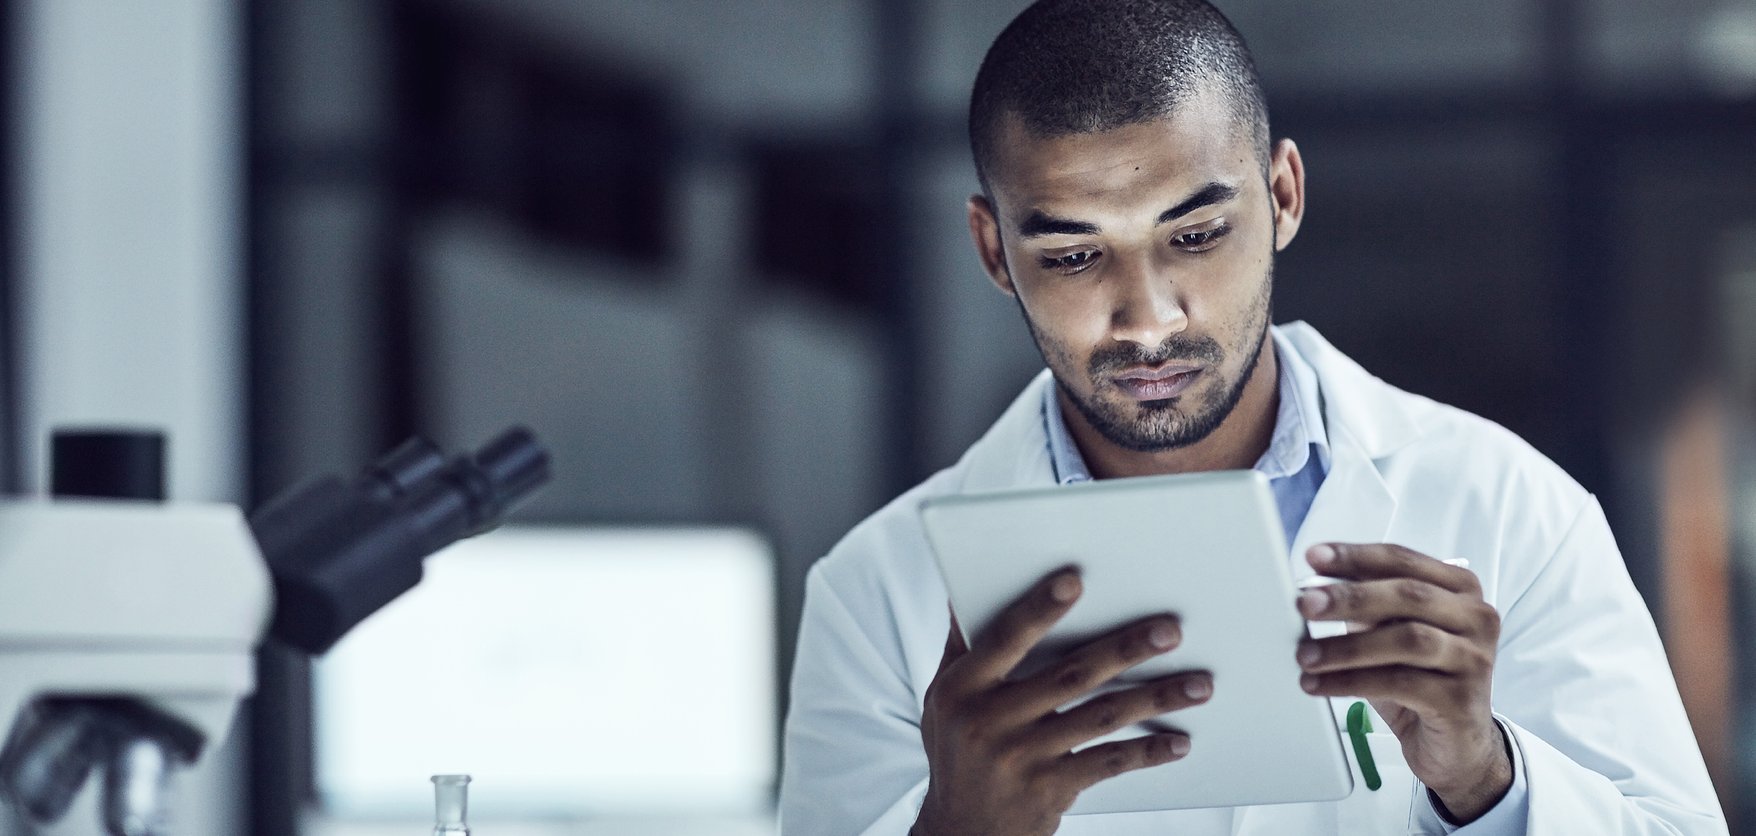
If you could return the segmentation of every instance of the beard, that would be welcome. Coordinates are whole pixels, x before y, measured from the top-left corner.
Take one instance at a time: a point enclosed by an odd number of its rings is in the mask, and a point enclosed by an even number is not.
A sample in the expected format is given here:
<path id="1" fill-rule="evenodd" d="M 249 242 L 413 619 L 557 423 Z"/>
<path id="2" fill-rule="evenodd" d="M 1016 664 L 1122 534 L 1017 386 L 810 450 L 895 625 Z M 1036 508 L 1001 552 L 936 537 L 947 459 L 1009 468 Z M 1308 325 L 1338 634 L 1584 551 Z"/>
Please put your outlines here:
<path id="1" fill-rule="evenodd" d="M 1149 401 L 1102 397 L 1103 381 L 1111 374 L 1132 366 L 1154 366 L 1174 360 L 1202 362 L 1208 373 L 1218 374 L 1228 354 L 1215 338 L 1174 336 L 1152 349 L 1129 343 L 1103 347 L 1091 354 L 1085 374 L 1094 391 L 1084 397 L 1066 384 L 1074 356 L 1065 347 L 1042 332 L 1018 300 L 1028 328 L 1061 391 L 1089 425 L 1113 445 L 1135 452 L 1159 452 L 1187 447 L 1202 441 L 1224 423 L 1241 399 L 1246 385 L 1257 367 L 1271 322 L 1272 260 L 1249 321 L 1240 334 L 1253 336 L 1242 368 L 1234 378 L 1220 381 L 1218 392 L 1200 400 L 1194 390 L 1168 399 Z"/>

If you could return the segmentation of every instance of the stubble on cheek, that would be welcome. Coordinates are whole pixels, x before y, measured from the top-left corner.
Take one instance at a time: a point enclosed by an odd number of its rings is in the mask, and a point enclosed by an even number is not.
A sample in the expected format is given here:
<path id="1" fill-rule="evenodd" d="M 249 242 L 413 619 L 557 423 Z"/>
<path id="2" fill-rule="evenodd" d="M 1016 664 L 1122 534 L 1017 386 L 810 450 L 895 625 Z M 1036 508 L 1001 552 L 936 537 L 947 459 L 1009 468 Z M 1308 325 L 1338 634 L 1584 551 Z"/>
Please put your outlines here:
<path id="1" fill-rule="evenodd" d="M 1084 366 L 1066 344 L 1054 338 L 1041 330 L 1025 308 L 1021 299 L 1015 296 L 1022 316 L 1043 360 L 1063 389 L 1069 389 L 1076 397 L 1081 389 L 1072 385 L 1081 382 L 1089 384 L 1090 380 L 1074 380 L 1072 376 L 1086 377 Z"/>

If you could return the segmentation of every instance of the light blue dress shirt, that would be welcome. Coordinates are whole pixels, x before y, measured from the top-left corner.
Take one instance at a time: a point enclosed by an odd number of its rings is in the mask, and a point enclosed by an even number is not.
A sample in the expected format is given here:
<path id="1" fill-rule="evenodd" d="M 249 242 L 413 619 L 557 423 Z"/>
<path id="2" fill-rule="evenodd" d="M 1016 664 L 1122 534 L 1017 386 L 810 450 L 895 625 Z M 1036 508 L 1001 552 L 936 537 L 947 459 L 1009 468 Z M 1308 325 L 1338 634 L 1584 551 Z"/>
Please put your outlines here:
<path id="1" fill-rule="evenodd" d="M 1275 329 L 1271 333 L 1279 365 L 1279 406 L 1270 445 L 1253 467 L 1267 477 L 1278 508 L 1287 542 L 1293 543 L 1330 466 L 1330 447 L 1320 407 L 1319 386 L 1315 372 Z M 1523 834 L 1528 817 L 1528 792 L 1517 747 L 1512 746 L 1514 780 L 1505 797 L 1496 806 L 1470 824 L 1461 827 L 1444 820 L 1435 807 L 1417 811 L 1417 832 L 1449 834 Z M 1042 411 L 1048 441 L 1049 455 L 1057 481 L 1064 485 L 1089 481 L 1093 478 L 1072 438 L 1057 400 L 1058 386 L 1046 387 Z M 1436 800 L 1427 792 L 1430 804 Z"/>

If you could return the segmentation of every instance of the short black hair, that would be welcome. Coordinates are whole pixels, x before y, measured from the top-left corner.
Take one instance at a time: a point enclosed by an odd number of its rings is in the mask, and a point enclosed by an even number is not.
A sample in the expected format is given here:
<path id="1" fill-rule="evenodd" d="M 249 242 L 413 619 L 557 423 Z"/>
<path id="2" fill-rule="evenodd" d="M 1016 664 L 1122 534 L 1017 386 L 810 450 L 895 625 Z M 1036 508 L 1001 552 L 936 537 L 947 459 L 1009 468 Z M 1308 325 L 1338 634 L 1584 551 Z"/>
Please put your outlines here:
<path id="1" fill-rule="evenodd" d="M 1002 31 L 988 51 L 976 78 L 970 102 L 969 129 L 973 157 L 983 190 L 991 196 L 989 177 L 1002 120 L 1008 113 L 1017 117 L 1032 136 L 1043 138 L 1098 132 L 1163 118 L 1199 92 L 1215 88 L 1231 103 L 1238 125 L 1248 131 L 1265 172 L 1268 164 L 1270 139 L 1266 103 L 1254 63 L 1242 37 L 1223 14 L 1204 0 L 1040 0 L 1023 11 Z"/>

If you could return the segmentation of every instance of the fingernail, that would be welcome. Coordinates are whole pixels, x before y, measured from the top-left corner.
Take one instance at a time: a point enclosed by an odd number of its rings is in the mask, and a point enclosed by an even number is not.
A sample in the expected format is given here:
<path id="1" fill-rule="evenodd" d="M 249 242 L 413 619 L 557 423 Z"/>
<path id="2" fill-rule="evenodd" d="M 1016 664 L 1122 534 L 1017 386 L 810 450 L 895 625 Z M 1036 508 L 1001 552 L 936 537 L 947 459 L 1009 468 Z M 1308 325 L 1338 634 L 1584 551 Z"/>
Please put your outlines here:
<path id="1" fill-rule="evenodd" d="M 1152 646 L 1160 650 L 1167 650 L 1173 647 L 1176 642 L 1176 630 L 1167 624 L 1161 623 L 1153 626 L 1149 632 L 1149 641 Z"/>
<path id="2" fill-rule="evenodd" d="M 1068 574 L 1058 578 L 1053 582 L 1050 589 L 1052 598 L 1059 603 L 1068 603 L 1077 598 L 1080 590 L 1079 580 L 1076 575 Z"/>
<path id="3" fill-rule="evenodd" d="M 1300 664 L 1304 666 L 1308 666 L 1316 662 L 1321 657 L 1321 651 L 1319 646 L 1315 644 L 1305 644 L 1299 648 L 1297 655 L 1297 659 Z"/>
<path id="4" fill-rule="evenodd" d="M 1319 588 L 1312 588 L 1301 592 L 1299 596 L 1299 607 L 1309 616 L 1320 615 L 1329 608 L 1331 601 L 1331 596 L 1326 590 Z"/>
<path id="5" fill-rule="evenodd" d="M 1190 750 L 1191 744 L 1187 738 L 1179 737 L 1172 740 L 1170 747 L 1172 752 L 1179 757 L 1186 755 Z"/>
<path id="6" fill-rule="evenodd" d="M 1302 674 L 1300 680 L 1300 686 L 1304 691 L 1314 693 L 1318 683 L 1318 677 L 1311 674 Z"/>
<path id="7" fill-rule="evenodd" d="M 1315 567 L 1321 567 L 1333 563 L 1337 556 L 1336 550 L 1332 546 L 1325 544 L 1315 546 L 1308 550 L 1308 560 Z"/>
<path id="8" fill-rule="evenodd" d="M 1185 682 L 1184 687 L 1185 694 L 1191 699 L 1200 700 L 1204 699 L 1209 695 L 1211 690 L 1209 685 L 1204 679 L 1193 679 Z"/>

